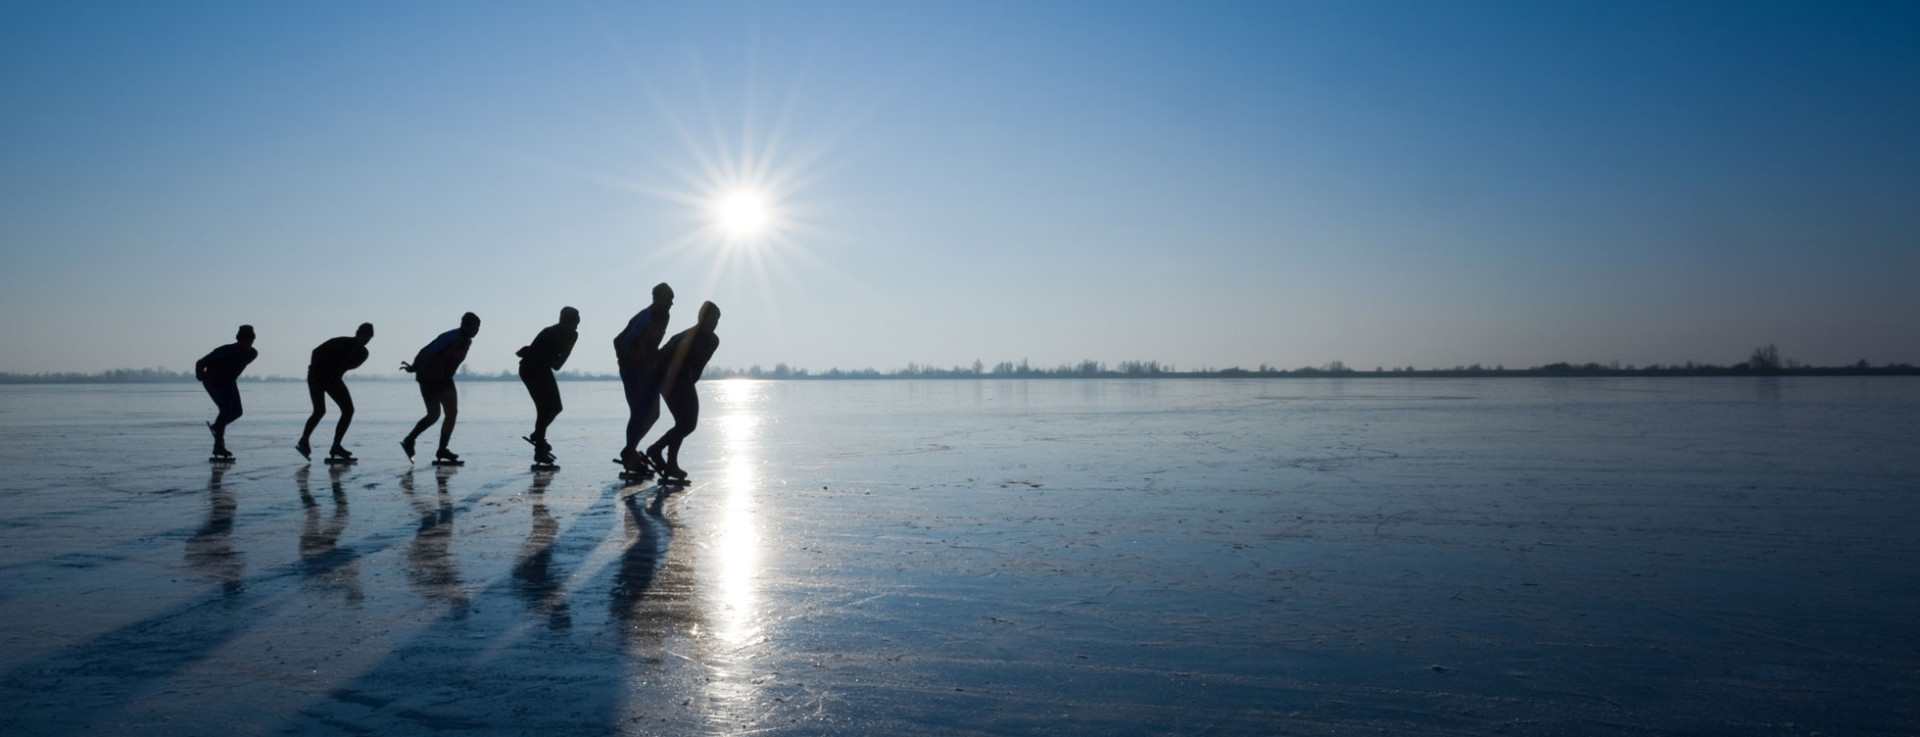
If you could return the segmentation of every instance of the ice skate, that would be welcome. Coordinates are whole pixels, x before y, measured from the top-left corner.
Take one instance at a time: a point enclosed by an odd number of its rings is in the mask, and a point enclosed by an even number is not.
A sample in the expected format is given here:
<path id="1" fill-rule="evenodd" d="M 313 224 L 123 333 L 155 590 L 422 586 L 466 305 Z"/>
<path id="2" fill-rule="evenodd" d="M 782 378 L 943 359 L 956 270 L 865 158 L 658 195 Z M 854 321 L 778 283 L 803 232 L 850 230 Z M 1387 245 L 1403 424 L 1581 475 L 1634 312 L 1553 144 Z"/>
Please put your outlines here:
<path id="1" fill-rule="evenodd" d="M 623 450 L 620 456 L 612 461 L 624 467 L 619 477 L 625 480 L 644 480 L 653 476 L 653 472 L 644 456 L 635 450 Z"/>
<path id="2" fill-rule="evenodd" d="M 534 457 L 534 462 L 530 468 L 537 472 L 558 470 L 559 466 L 556 463 L 557 458 L 550 452 L 537 450 Z"/>
<path id="3" fill-rule="evenodd" d="M 432 464 L 438 466 L 457 466 L 464 465 L 464 462 L 459 459 L 458 455 L 445 448 L 441 448 L 436 452 L 435 459 Z"/>
<path id="4" fill-rule="evenodd" d="M 415 439 L 411 437 L 401 440 L 400 444 L 410 464 L 415 463 Z"/>

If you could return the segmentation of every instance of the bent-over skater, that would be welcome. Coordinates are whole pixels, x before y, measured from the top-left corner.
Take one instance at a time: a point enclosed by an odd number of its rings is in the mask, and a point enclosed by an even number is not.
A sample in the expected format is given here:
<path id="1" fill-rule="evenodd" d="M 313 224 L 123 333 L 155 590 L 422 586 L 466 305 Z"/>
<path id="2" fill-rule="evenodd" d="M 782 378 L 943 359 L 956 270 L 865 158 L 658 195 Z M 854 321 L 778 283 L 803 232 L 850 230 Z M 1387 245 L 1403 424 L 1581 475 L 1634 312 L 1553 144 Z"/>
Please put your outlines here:
<path id="1" fill-rule="evenodd" d="M 546 440 L 546 429 L 564 409 L 554 373 L 562 368 L 577 340 L 580 317 L 576 309 L 569 306 L 561 309 L 559 322 L 540 331 L 532 343 L 519 350 L 519 375 L 535 404 L 536 420 L 533 433 L 523 438 L 535 446 L 535 462 L 542 464 L 552 464 L 556 460 L 551 446 Z"/>
<path id="2" fill-rule="evenodd" d="M 720 314 L 719 308 L 711 301 L 701 304 L 696 325 L 674 336 L 660 350 L 660 365 L 657 381 L 666 406 L 674 421 L 673 425 L 658 441 L 648 448 L 646 454 L 663 478 L 685 479 L 687 475 L 676 463 L 682 441 L 697 427 L 699 404 L 694 387 L 717 348 L 719 340 L 714 333 Z"/>
<path id="3" fill-rule="evenodd" d="M 218 416 L 208 426 L 214 437 L 214 447 L 212 453 L 213 459 L 232 460 L 234 455 L 224 446 L 224 429 L 243 414 L 237 379 L 247 365 L 257 358 L 257 352 L 252 346 L 256 338 L 252 325 L 240 325 L 237 331 L 236 342 L 218 347 L 195 363 L 195 374 L 218 408 Z"/>
<path id="4" fill-rule="evenodd" d="M 674 295 L 667 283 L 660 283 L 652 289 L 652 304 L 635 315 L 613 341 L 624 391 L 630 412 L 625 445 L 618 459 L 631 473 L 648 471 L 646 458 L 638 450 L 639 443 L 658 417 L 659 388 L 654 375 L 658 349 L 665 332 Z"/>
<path id="5" fill-rule="evenodd" d="M 307 376 L 307 385 L 313 408 L 295 449 L 303 456 L 310 459 L 310 436 L 326 413 L 326 397 L 331 396 L 340 409 L 341 416 L 337 424 L 327 459 L 351 460 L 354 456 L 343 447 L 342 442 L 354 415 L 354 404 L 344 380 L 345 373 L 364 364 L 370 354 L 367 347 L 374 333 L 372 323 L 362 323 L 352 337 L 342 336 L 325 341 L 312 351 Z"/>
<path id="6" fill-rule="evenodd" d="M 446 417 L 441 427 L 439 446 L 435 455 L 435 463 L 459 464 L 458 456 L 450 451 L 448 446 L 457 418 L 457 393 L 453 378 L 466 357 L 480 326 L 480 320 L 473 312 L 463 314 L 460 328 L 445 332 L 420 350 L 411 364 L 402 362 L 401 369 L 415 374 L 427 412 L 400 444 L 411 462 L 415 457 L 415 440 L 439 419 L 443 409 Z"/>

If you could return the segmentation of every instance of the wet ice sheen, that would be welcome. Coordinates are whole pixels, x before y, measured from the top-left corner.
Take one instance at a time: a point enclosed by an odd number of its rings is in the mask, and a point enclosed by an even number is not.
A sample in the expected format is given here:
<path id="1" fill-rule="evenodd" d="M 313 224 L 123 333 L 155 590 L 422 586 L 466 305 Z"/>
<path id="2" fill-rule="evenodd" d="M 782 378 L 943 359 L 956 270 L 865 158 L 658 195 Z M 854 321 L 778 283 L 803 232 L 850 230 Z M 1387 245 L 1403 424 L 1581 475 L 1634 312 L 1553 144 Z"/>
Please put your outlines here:
<path id="1" fill-rule="evenodd" d="M 531 405 L 516 383 L 466 384 L 454 447 L 471 461 L 461 469 L 408 468 L 396 442 L 420 411 L 411 383 L 360 381 L 350 445 L 365 461 L 348 469 L 305 464 L 291 449 L 307 407 L 299 384 L 247 385 L 247 415 L 228 432 L 240 463 L 225 471 L 204 464 L 210 404 L 193 385 L 1 387 L 0 574 L 0 733 L 917 733 L 1540 733 L 1911 734 L 1919 729 L 1920 649 L 1910 624 L 1919 608 L 1920 382 L 1904 378 L 1722 379 L 851 382 L 703 384 L 704 423 L 684 451 L 696 483 L 682 492 L 621 484 L 609 459 L 620 443 L 624 406 L 614 383 L 565 383 L 567 409 L 551 432 L 563 470 L 548 476 L 528 472 Z"/>

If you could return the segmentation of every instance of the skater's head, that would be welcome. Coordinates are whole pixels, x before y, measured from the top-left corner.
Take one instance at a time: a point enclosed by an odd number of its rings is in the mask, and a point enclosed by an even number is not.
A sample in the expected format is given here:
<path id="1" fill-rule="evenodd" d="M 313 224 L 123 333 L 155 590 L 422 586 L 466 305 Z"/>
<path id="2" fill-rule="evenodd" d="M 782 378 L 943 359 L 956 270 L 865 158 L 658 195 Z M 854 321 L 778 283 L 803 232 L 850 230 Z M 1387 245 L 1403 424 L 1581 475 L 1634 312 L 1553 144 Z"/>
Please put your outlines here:
<path id="1" fill-rule="evenodd" d="M 710 332 L 714 330 L 720 317 L 720 309 L 710 300 L 702 304 L 698 313 L 698 325 L 703 331 Z"/>
<path id="2" fill-rule="evenodd" d="M 663 282 L 655 286 L 652 291 L 653 305 L 656 309 L 663 310 L 670 308 L 672 304 L 674 296 L 674 292 L 669 285 Z"/>
<path id="3" fill-rule="evenodd" d="M 356 331 L 355 338 L 360 345 L 367 345 L 370 341 L 374 334 L 374 326 L 370 323 L 362 323 Z"/>
<path id="4" fill-rule="evenodd" d="M 251 346 L 255 340 L 255 335 L 254 328 L 250 325 L 243 325 L 238 328 L 236 335 L 236 342 L 243 346 Z"/>
<path id="5" fill-rule="evenodd" d="M 566 306 L 560 312 L 560 324 L 570 329 L 577 327 L 580 321 L 580 316 L 578 310 L 570 306 Z"/>
<path id="6" fill-rule="evenodd" d="M 477 335 L 480 325 L 480 318 L 472 312 L 466 312 L 462 318 L 460 328 L 460 335 L 465 338 L 471 338 Z"/>

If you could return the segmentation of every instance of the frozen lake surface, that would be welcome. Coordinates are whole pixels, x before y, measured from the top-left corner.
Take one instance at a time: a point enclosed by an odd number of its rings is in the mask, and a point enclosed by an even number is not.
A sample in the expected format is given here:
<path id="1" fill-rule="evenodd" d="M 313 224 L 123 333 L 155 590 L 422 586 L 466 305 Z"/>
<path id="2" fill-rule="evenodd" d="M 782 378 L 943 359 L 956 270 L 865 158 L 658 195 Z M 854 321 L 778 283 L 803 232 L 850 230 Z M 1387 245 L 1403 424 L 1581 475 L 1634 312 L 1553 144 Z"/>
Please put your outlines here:
<path id="1" fill-rule="evenodd" d="M 452 472 L 408 465 L 396 442 L 422 411 L 411 382 L 353 383 L 359 413 L 347 444 L 365 460 L 345 470 L 305 462 L 291 449 L 307 410 L 302 384 L 243 385 L 248 414 L 228 431 L 238 463 L 223 471 L 206 463 L 212 405 L 196 385 L 0 386 L 0 734 L 1029 734 L 1542 734 L 1913 735 L 1920 723 L 1920 380 L 1865 378 L 717 382 L 700 385 L 705 414 L 682 459 L 696 483 L 679 492 L 619 482 L 613 463 L 626 412 L 615 383 L 563 383 L 567 408 L 550 433 L 563 469 L 543 476 L 528 471 L 531 404 L 518 383 L 466 382 L 454 446 L 470 463 Z"/>

